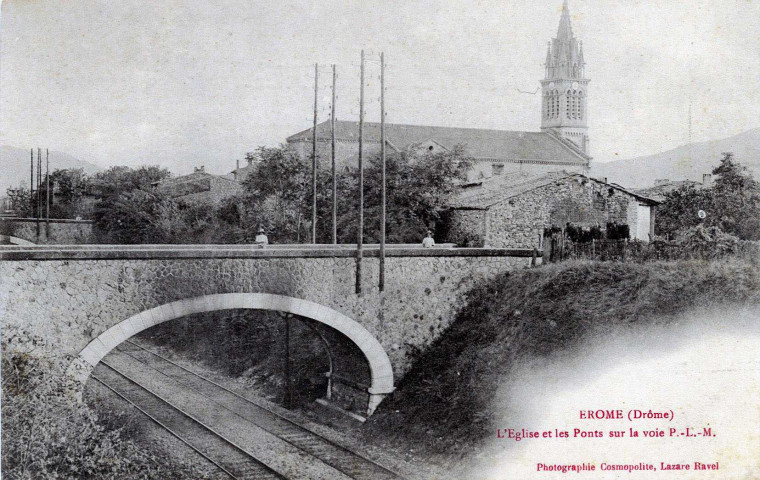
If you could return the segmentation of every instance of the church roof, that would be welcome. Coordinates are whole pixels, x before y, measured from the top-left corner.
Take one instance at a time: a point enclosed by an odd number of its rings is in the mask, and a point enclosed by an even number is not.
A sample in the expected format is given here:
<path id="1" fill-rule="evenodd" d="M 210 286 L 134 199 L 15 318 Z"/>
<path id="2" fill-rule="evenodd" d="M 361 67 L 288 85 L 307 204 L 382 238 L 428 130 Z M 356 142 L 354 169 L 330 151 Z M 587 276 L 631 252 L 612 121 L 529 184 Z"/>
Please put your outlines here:
<path id="1" fill-rule="evenodd" d="M 654 205 L 660 202 L 626 189 L 618 185 L 604 182 L 600 180 L 591 178 L 581 174 L 561 171 L 536 174 L 528 174 L 519 172 L 491 177 L 480 182 L 465 185 L 462 190 L 451 203 L 451 207 L 457 209 L 487 209 L 494 205 L 532 190 L 557 182 L 575 179 L 593 181 L 632 196 L 647 204 Z"/>
<path id="2" fill-rule="evenodd" d="M 397 124 L 385 124 L 386 141 L 396 150 L 405 150 L 417 144 L 431 140 L 449 150 L 457 145 L 463 145 L 468 155 L 476 159 L 489 160 L 539 162 L 568 165 L 587 165 L 590 157 L 577 148 L 547 132 L 530 132 Z M 336 121 L 336 138 L 341 141 L 358 141 L 358 122 L 350 121 Z M 364 140 L 368 142 L 380 142 L 380 123 L 364 122 Z M 330 141 L 330 121 L 317 124 L 317 137 L 319 141 Z M 302 141 L 311 142 L 312 128 L 287 137 L 288 144 Z"/>

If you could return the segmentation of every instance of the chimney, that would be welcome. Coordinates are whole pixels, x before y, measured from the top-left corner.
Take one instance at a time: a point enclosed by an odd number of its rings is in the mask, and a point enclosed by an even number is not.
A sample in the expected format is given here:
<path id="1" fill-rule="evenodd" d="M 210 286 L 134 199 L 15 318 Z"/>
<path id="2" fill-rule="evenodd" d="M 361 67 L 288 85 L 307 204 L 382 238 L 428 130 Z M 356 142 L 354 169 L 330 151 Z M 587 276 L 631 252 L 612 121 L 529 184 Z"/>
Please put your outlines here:
<path id="1" fill-rule="evenodd" d="M 249 166 L 252 165 L 253 159 L 252 157 L 248 157 L 247 162 L 248 160 L 248 164 Z"/>
<path id="2" fill-rule="evenodd" d="M 712 186 L 712 175 L 710 174 L 703 174 L 702 177 L 702 183 L 703 185 L 708 187 Z"/>

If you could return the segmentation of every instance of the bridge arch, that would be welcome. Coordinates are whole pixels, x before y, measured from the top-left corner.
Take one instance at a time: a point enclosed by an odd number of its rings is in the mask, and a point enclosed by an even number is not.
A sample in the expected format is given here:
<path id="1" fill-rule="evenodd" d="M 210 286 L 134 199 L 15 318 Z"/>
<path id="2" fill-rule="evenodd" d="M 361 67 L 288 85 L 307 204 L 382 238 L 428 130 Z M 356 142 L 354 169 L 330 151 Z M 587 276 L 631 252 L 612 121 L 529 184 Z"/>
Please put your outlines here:
<path id="1" fill-rule="evenodd" d="M 369 363 L 371 378 L 369 393 L 368 415 L 372 413 L 383 398 L 394 390 L 393 368 L 383 347 L 369 331 L 353 319 L 332 309 L 307 300 L 280 295 L 260 293 L 226 293 L 200 296 L 178 300 L 143 311 L 120 322 L 108 329 L 90 342 L 79 354 L 68 370 L 69 375 L 85 383 L 93 368 L 115 347 L 129 338 L 150 327 L 191 314 L 233 309 L 247 309 L 266 310 L 287 312 L 314 320 L 334 328 L 350 339 L 362 352 Z"/>

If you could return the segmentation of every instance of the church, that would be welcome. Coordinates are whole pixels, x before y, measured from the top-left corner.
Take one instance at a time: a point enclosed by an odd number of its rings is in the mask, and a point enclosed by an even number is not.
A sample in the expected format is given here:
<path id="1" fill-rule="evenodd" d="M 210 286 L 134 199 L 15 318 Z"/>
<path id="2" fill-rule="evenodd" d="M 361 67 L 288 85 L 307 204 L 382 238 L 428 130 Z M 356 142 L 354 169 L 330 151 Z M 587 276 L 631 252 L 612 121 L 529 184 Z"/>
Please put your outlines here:
<path id="1" fill-rule="evenodd" d="M 573 34 L 568 4 L 564 1 L 556 38 L 549 42 L 545 65 L 545 76 L 541 83 L 542 98 L 540 132 L 516 131 L 396 124 L 386 124 L 386 151 L 390 153 L 404 151 L 434 152 L 447 150 L 462 144 L 467 155 L 474 159 L 474 166 L 468 177 L 473 181 L 509 173 L 538 174 L 563 170 L 568 172 L 587 173 L 591 160 L 589 145 L 587 103 L 587 89 L 589 81 L 585 76 L 585 66 L 582 44 Z M 355 165 L 358 154 L 359 123 L 352 121 L 335 121 L 336 163 L 343 168 Z M 331 123 L 326 121 L 316 125 L 317 158 L 323 166 L 331 162 Z M 363 142 L 365 158 L 378 154 L 380 150 L 380 123 L 365 122 Z M 314 133 L 311 128 L 287 137 L 287 144 L 306 159 L 311 156 Z"/>

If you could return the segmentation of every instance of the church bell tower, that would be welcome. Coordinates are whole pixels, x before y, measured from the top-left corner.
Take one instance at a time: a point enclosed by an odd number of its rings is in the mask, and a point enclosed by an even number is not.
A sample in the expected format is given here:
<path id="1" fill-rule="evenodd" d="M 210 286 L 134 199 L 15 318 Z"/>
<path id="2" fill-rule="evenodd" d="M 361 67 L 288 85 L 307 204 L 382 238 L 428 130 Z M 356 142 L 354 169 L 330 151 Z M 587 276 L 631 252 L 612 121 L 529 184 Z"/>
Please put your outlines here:
<path id="1" fill-rule="evenodd" d="M 549 43 L 545 66 L 545 79 L 541 81 L 542 87 L 542 114 L 541 131 L 550 131 L 572 142 L 586 154 L 590 154 L 587 120 L 587 89 L 589 80 L 585 78 L 585 66 L 582 43 L 575 38 L 572 29 L 568 5 L 566 0 L 564 0 L 557 36 Z"/>

